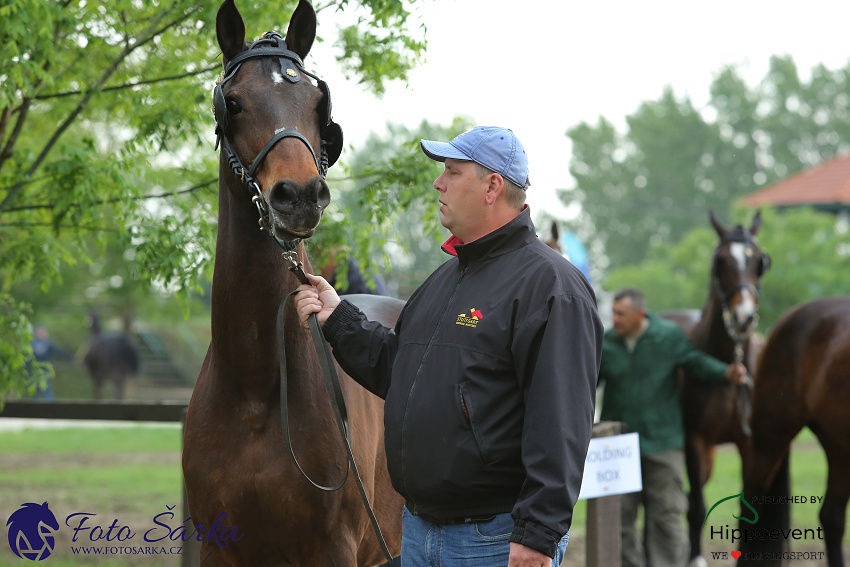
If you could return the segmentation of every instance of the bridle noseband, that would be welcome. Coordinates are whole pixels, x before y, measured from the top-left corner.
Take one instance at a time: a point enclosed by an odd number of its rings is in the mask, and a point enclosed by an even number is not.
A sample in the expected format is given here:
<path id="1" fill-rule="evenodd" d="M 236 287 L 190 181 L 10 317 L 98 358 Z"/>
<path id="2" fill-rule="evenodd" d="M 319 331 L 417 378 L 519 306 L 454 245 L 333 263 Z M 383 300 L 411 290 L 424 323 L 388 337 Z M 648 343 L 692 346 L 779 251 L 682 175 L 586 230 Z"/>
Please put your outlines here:
<path id="1" fill-rule="evenodd" d="M 305 70 L 300 56 L 287 48 L 285 41 L 277 32 L 271 31 L 228 61 L 214 89 L 213 111 L 216 123 L 216 149 L 221 145 L 226 155 L 228 164 L 234 173 L 248 188 L 260 216 L 259 227 L 274 237 L 267 206 L 262 194 L 262 189 L 255 177 L 255 173 L 267 155 L 278 142 L 285 138 L 298 138 L 309 150 L 316 165 L 318 174 L 324 179 L 330 166 L 336 162 L 341 152 L 343 141 L 342 128 L 333 121 L 329 86 L 317 76 Z M 307 138 L 297 130 L 285 129 L 276 132 L 254 159 L 250 167 L 246 168 L 232 146 L 233 134 L 230 128 L 227 104 L 222 87 L 236 75 L 243 62 L 253 58 L 277 58 L 280 64 L 281 76 L 291 83 L 297 83 L 303 74 L 316 80 L 323 97 L 319 107 L 321 150 L 318 156 Z M 293 251 L 301 240 L 286 242 L 274 238 L 285 251 Z"/>

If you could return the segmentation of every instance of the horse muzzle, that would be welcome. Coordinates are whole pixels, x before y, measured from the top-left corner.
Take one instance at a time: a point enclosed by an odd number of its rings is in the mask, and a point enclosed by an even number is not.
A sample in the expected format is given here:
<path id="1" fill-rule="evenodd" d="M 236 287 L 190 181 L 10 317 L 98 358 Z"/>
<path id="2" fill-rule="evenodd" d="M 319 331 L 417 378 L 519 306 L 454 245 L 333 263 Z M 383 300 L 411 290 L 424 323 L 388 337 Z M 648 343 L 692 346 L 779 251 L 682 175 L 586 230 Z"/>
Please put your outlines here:
<path id="1" fill-rule="evenodd" d="M 268 194 L 267 201 L 270 211 L 272 229 L 276 237 L 282 240 L 293 240 L 299 238 L 303 239 L 312 236 L 320 221 L 324 210 L 330 202 L 330 190 L 325 180 L 319 176 L 315 176 L 305 183 L 301 183 L 291 179 L 284 179 L 277 182 L 273 185 Z"/>

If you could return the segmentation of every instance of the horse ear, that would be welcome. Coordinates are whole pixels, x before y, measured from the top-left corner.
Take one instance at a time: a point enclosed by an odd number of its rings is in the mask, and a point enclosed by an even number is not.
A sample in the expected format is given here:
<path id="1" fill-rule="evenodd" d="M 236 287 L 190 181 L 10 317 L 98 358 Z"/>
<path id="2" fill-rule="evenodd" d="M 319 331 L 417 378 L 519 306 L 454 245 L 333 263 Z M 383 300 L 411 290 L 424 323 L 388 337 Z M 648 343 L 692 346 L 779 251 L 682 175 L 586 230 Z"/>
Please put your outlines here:
<path id="1" fill-rule="evenodd" d="M 306 0 L 299 0 L 298 6 L 292 16 L 285 38 L 287 48 L 298 54 L 303 60 L 310 51 L 316 35 L 316 14 L 310 2 Z"/>
<path id="2" fill-rule="evenodd" d="M 712 210 L 709 210 L 709 214 L 710 222 L 717 233 L 722 239 L 730 230 L 727 228 L 717 219 Z"/>
<path id="3" fill-rule="evenodd" d="M 752 221 L 749 231 L 752 236 L 756 236 L 761 226 L 761 210 L 759 209 L 755 214 Z"/>
<path id="4" fill-rule="evenodd" d="M 559 230 L 557 221 L 553 221 L 552 223 L 552 227 L 551 232 L 552 238 L 555 242 L 559 242 L 560 238 L 559 237 Z"/>
<path id="5" fill-rule="evenodd" d="M 230 60 L 245 49 L 245 29 L 244 22 L 233 0 L 225 0 L 220 7 L 217 13 L 216 22 L 216 30 L 218 42 L 225 60 Z"/>

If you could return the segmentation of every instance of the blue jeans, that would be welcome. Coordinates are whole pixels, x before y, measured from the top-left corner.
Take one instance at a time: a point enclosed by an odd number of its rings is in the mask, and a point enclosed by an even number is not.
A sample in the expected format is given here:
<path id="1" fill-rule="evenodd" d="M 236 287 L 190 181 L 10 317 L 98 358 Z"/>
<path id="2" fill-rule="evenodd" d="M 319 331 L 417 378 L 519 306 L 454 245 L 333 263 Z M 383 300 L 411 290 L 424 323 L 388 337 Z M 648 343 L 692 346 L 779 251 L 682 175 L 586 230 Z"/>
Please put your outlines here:
<path id="1" fill-rule="evenodd" d="M 436 524 L 422 518 L 410 514 L 405 506 L 403 511 L 402 560 L 402 567 L 494 567 L 507 566 L 509 557 L 509 540 L 514 524 L 510 514 L 501 514 L 488 521 L 446 525 Z M 569 539 L 569 532 L 560 542 L 556 556 L 551 563 L 553 567 L 560 565 Z"/>

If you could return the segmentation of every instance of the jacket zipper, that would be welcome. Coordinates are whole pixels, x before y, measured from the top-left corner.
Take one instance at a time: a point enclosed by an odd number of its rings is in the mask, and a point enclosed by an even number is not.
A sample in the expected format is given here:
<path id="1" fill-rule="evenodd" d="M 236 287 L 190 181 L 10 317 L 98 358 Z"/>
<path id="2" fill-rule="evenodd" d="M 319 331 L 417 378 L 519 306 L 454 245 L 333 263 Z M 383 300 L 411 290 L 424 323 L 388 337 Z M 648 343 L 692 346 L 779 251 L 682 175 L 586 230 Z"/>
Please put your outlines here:
<path id="1" fill-rule="evenodd" d="M 407 421 L 407 411 L 409 407 L 411 398 L 416 385 L 417 380 L 421 372 L 443 321 L 444 316 L 452 302 L 464 278 L 467 268 L 463 267 L 454 289 L 446 302 L 438 320 L 437 324 L 427 345 L 419 366 L 415 374 L 409 393 L 402 424 L 401 460 L 402 466 L 402 477 L 406 492 L 409 496 L 411 492 L 407 489 L 405 467 L 405 436 Z M 410 513 L 417 515 L 416 505 L 411 494 L 410 501 L 411 506 Z"/>

